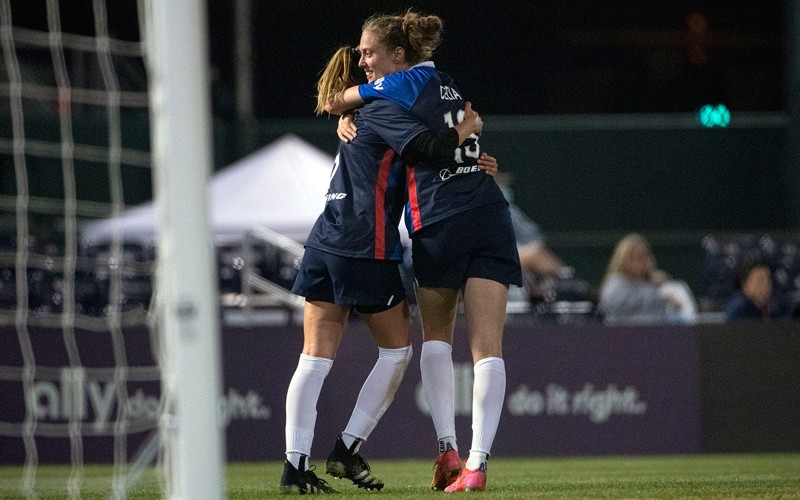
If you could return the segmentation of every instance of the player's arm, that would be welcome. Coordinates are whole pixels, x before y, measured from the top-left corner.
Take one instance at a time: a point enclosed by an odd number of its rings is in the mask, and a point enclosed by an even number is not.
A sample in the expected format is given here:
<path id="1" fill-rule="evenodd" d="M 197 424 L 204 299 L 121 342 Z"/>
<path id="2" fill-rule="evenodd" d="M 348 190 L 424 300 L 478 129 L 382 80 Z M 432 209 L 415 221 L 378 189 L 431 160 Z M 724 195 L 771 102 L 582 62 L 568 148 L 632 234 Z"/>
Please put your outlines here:
<path id="1" fill-rule="evenodd" d="M 418 162 L 431 162 L 451 157 L 454 150 L 464 143 L 472 134 L 481 135 L 483 123 L 478 113 L 471 109 L 471 102 L 466 102 L 464 119 L 454 126 L 443 130 L 427 130 L 420 133 L 413 138 L 403 151 L 403 158 L 412 165 Z"/>
<path id="2" fill-rule="evenodd" d="M 335 115 L 342 115 L 376 99 L 385 99 L 391 101 L 407 110 L 411 108 L 416 97 L 426 78 L 426 74 L 412 69 L 401 71 L 387 75 L 374 82 L 349 87 L 337 94 L 323 106 L 323 110 Z"/>
<path id="3" fill-rule="evenodd" d="M 347 113 L 340 116 L 337 127 L 337 134 L 341 141 L 349 143 L 355 139 L 357 135 L 357 127 L 355 124 L 355 113 Z"/>
<path id="4" fill-rule="evenodd" d="M 455 128 L 448 128 L 450 129 L 436 131 L 432 130 L 427 130 L 420 133 L 413 138 L 402 152 L 402 156 L 405 162 L 411 165 L 421 162 L 429 162 L 452 156 L 453 150 L 459 146 L 459 135 Z"/>
<path id="5" fill-rule="evenodd" d="M 453 161 L 454 154 L 458 155 L 463 144 L 467 147 L 476 146 L 471 150 L 477 153 L 477 143 L 470 143 L 468 139 L 475 139 L 482 131 L 483 122 L 479 115 L 471 107 L 471 103 L 466 102 L 461 122 L 442 129 L 431 129 L 401 107 L 389 101 L 380 101 L 369 105 L 379 107 L 360 114 L 362 120 L 385 141 L 393 149 L 399 153 L 412 166 L 419 162 L 426 164 L 439 164 Z M 487 154 L 476 155 L 476 163 L 487 175 L 494 176 L 497 172 L 497 161 Z M 355 136 L 344 137 L 340 134 L 346 133 L 341 124 L 336 131 L 345 142 Z"/>
<path id="6" fill-rule="evenodd" d="M 323 110 L 331 114 L 343 116 L 347 114 L 347 112 L 362 106 L 365 102 L 361 97 L 357 86 L 353 86 L 346 89 L 341 93 L 336 95 L 333 99 L 323 106 Z"/>
<path id="7" fill-rule="evenodd" d="M 428 130 L 420 133 L 407 145 L 403 152 L 402 158 L 412 166 L 419 162 L 431 162 L 452 157 L 453 152 L 458 146 L 458 135 L 454 128 L 441 131 Z M 484 152 L 477 160 L 478 167 L 493 178 L 498 172 L 498 164 L 496 159 Z"/>
<path id="8" fill-rule="evenodd" d="M 471 103 L 467 101 L 465 109 L 465 116 L 462 122 L 453 127 L 441 131 L 427 130 L 420 133 L 412 139 L 403 151 L 403 159 L 413 165 L 417 162 L 431 162 L 451 157 L 454 150 L 462 144 L 473 134 L 480 134 L 482 130 L 482 121 L 477 113 L 471 109 Z M 494 176 L 498 173 L 498 164 L 496 159 L 484 152 L 477 158 L 477 164 L 487 175 Z"/>
<path id="9" fill-rule="evenodd" d="M 447 130 L 436 133 L 432 131 L 419 139 L 422 143 L 418 149 L 433 154 L 449 146 L 449 152 L 463 144 L 471 134 L 481 135 L 483 123 L 478 113 L 471 108 L 471 103 L 467 100 L 465 107 L 464 120 Z M 357 135 L 357 128 L 352 113 L 344 113 L 339 119 L 337 127 L 337 136 L 344 142 L 350 143 Z M 456 132 L 455 136 L 451 137 L 451 130 Z M 427 153 L 426 159 L 432 158 Z M 433 158 L 440 158 L 440 155 Z"/>

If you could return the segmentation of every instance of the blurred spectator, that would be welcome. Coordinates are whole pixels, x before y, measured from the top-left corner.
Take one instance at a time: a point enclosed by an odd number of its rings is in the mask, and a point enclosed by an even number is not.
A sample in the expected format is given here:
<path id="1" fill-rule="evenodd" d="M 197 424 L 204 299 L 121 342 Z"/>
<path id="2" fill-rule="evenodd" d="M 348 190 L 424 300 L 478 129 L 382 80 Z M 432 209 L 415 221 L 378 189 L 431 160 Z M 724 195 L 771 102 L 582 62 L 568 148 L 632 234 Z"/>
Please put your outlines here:
<path id="1" fill-rule="evenodd" d="M 728 302 L 725 311 L 726 321 L 731 322 L 751 320 L 762 320 L 777 316 L 769 305 L 772 297 L 772 275 L 769 265 L 763 260 L 756 257 L 742 260 L 737 271 L 734 285 L 735 291 Z"/>
<path id="2" fill-rule="evenodd" d="M 696 319 L 696 307 L 693 295 L 685 282 L 672 280 L 664 271 L 657 269 L 655 259 L 648 242 L 643 236 L 634 233 L 626 236 L 619 241 L 612 255 L 601 290 L 599 307 L 604 316 L 605 324 L 695 323 Z"/>
<path id="3" fill-rule="evenodd" d="M 513 178 L 511 174 L 499 172 L 495 179 L 509 204 L 513 226 L 515 233 L 520 261 L 523 273 L 532 273 L 544 276 L 572 276 L 572 268 L 567 268 L 563 263 L 546 245 L 543 234 L 539 226 L 514 203 L 514 195 L 511 186 Z"/>
<path id="4" fill-rule="evenodd" d="M 574 269 L 566 265 L 546 244 L 544 236 L 539 226 L 514 203 L 514 195 L 511 185 L 514 176 L 506 172 L 499 172 L 494 178 L 508 202 L 523 275 L 523 287 L 509 287 L 509 303 L 521 304 L 525 303 L 533 305 L 535 313 L 541 318 L 552 319 L 561 323 L 593 321 L 597 320 L 596 293 L 588 281 L 576 277 Z"/>

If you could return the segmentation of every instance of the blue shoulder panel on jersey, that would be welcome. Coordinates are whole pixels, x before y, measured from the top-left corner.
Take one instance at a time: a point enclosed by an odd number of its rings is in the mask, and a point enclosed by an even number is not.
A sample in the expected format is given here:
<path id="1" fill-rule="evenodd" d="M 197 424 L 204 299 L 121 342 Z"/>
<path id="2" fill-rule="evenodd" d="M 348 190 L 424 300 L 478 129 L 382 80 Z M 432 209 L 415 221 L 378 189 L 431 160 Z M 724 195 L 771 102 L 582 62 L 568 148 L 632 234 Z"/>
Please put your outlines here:
<path id="1" fill-rule="evenodd" d="M 436 69 L 431 65 L 418 65 L 406 70 L 397 72 L 381 78 L 371 83 L 358 85 L 359 94 L 366 104 L 376 99 L 387 99 L 409 111 L 427 83 L 436 73 Z"/>

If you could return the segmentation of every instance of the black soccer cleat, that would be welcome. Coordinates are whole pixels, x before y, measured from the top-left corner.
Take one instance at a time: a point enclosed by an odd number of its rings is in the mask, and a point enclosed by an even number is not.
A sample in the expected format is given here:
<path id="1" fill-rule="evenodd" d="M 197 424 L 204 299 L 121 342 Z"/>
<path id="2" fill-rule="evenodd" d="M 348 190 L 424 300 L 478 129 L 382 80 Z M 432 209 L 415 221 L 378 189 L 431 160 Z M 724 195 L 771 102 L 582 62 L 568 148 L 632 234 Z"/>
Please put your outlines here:
<path id="1" fill-rule="evenodd" d="M 324 480 L 317 477 L 314 471 L 315 466 L 311 466 L 308 470 L 301 471 L 296 468 L 287 460 L 284 464 L 284 468 L 280 484 L 281 493 L 300 494 L 323 494 L 338 493 Z"/>
<path id="2" fill-rule="evenodd" d="M 326 463 L 326 472 L 331 475 L 337 478 L 345 478 L 350 479 L 357 487 L 372 490 L 380 490 L 385 486 L 383 482 L 372 474 L 370 467 L 366 460 L 357 453 L 352 452 L 359 442 L 355 442 L 349 450 L 345 445 L 340 434 L 337 440 L 334 448 L 328 457 Z"/>

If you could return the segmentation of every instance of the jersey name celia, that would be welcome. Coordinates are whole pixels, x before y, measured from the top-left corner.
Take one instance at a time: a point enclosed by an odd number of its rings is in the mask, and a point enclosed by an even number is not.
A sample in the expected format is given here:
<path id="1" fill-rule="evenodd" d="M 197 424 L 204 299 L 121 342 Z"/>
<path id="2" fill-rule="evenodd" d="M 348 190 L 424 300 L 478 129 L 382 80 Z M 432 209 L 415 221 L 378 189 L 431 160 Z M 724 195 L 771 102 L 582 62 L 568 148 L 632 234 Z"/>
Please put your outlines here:
<path id="1" fill-rule="evenodd" d="M 441 85 L 440 90 L 441 100 L 459 100 L 463 98 L 460 95 L 456 90 L 452 88 L 447 86 Z"/>
<path id="2" fill-rule="evenodd" d="M 428 130 L 444 130 L 453 127 L 464 119 L 466 103 L 453 79 L 447 74 L 437 70 L 432 62 L 426 61 L 406 70 L 386 75 L 380 82 L 381 90 L 374 84 L 359 85 L 359 93 L 365 102 L 375 105 L 381 103 L 380 111 L 366 120 L 374 120 L 374 127 L 394 150 L 402 153 L 415 137 Z M 410 235 L 426 226 L 475 207 L 495 203 L 506 203 L 504 196 L 492 178 L 481 171 L 477 163 L 481 153 L 478 135 L 472 134 L 452 152 L 441 157 L 418 161 L 407 170 L 408 202 L 405 208 L 405 221 Z"/>

